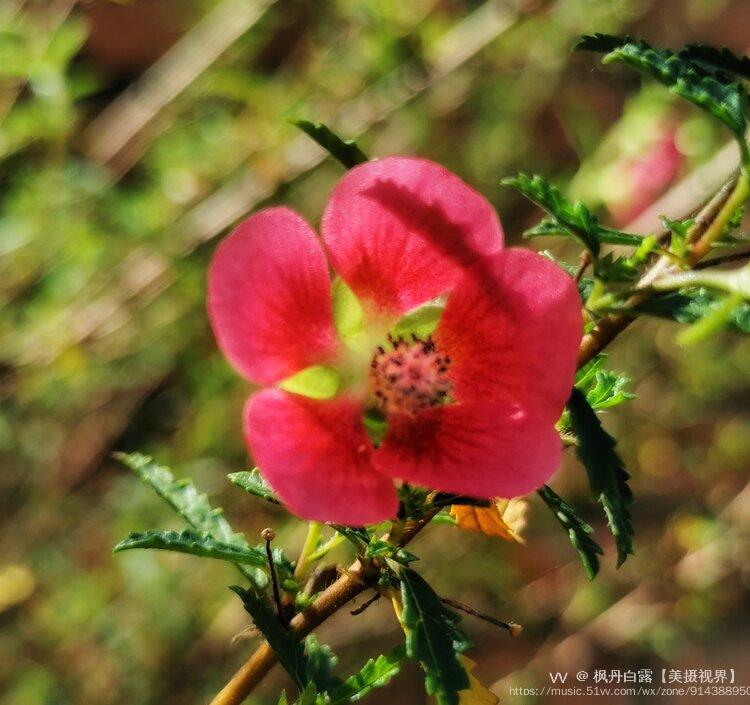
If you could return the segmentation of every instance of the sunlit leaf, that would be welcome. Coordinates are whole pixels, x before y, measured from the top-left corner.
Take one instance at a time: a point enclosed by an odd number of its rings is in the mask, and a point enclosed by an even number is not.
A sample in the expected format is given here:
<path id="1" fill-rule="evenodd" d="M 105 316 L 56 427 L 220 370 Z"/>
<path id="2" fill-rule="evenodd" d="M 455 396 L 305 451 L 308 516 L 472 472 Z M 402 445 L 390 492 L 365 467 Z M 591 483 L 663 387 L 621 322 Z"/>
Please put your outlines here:
<path id="1" fill-rule="evenodd" d="M 358 673 L 351 676 L 338 686 L 329 690 L 330 705 L 344 705 L 344 703 L 355 702 L 360 700 L 374 689 L 387 685 L 399 672 L 406 655 L 404 645 L 399 645 L 389 652 L 367 661 Z"/>
<path id="2" fill-rule="evenodd" d="M 267 560 L 264 552 L 248 547 L 243 547 L 218 541 L 208 534 L 187 530 L 181 532 L 158 530 L 151 530 L 144 532 L 132 533 L 125 539 L 116 545 L 112 552 L 118 552 L 137 548 L 144 549 L 155 549 L 172 551 L 244 564 L 249 564 L 259 566 L 266 566 Z"/>
<path id="3" fill-rule="evenodd" d="M 197 531 L 208 535 L 220 542 L 242 549 L 250 549 L 249 545 L 242 534 L 234 532 L 220 508 L 213 508 L 205 494 L 199 493 L 190 480 L 175 480 L 169 469 L 154 462 L 152 458 L 138 453 L 128 454 L 118 453 L 114 456 L 141 478 L 147 484 L 153 488 L 156 493 Z M 251 566 L 239 565 L 240 570 L 261 590 L 268 585 L 268 577 L 265 572 Z"/>

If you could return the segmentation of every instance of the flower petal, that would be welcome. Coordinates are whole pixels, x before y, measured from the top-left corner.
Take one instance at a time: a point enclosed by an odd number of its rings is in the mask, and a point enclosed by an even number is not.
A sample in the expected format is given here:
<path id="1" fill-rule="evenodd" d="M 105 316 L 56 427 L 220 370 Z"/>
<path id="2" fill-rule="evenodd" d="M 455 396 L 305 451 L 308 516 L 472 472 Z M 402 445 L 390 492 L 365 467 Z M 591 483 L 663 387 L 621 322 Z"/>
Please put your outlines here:
<path id="1" fill-rule="evenodd" d="M 325 256 L 315 233 L 301 217 L 287 208 L 272 208 L 261 211 L 246 220 L 217 247 L 208 275 L 208 312 L 219 346 L 230 361 L 242 374 L 258 384 L 275 383 L 307 367 L 327 361 L 335 354 L 337 342 L 332 320 L 330 280 Z"/>
<path id="2" fill-rule="evenodd" d="M 362 405 L 354 399 L 343 397 L 326 401 L 315 400 L 277 390 L 264 390 L 250 398 L 245 409 L 245 433 L 248 444 L 261 472 L 291 511 L 303 518 L 358 526 L 382 521 L 396 516 L 398 503 L 392 480 L 376 470 L 371 463 L 372 446 L 362 424 Z"/>
<path id="3" fill-rule="evenodd" d="M 390 157 L 368 162 L 349 170 L 334 190 L 322 219 L 322 233 L 333 267 L 359 297 L 368 300 L 386 314 L 401 314 L 450 290 L 461 276 L 462 271 L 481 255 L 500 251 L 504 237 L 498 217 L 487 200 L 446 169 L 428 160 L 404 157 Z"/>
<path id="4" fill-rule="evenodd" d="M 577 354 L 582 335 L 581 303 L 574 281 L 558 265 L 533 252 L 513 247 L 478 264 L 459 283 L 450 296 L 435 335 L 438 348 L 451 358 L 448 376 L 454 384 L 453 395 L 459 401 L 506 401 L 543 412 L 554 422 L 560 416 L 573 384 Z"/>
<path id="5" fill-rule="evenodd" d="M 544 484 L 558 467 L 563 447 L 554 426 L 548 419 L 529 413 L 507 404 L 473 402 L 432 408 L 412 418 L 402 415 L 389 417 L 387 434 L 382 445 L 375 453 L 375 465 L 388 475 L 433 489 L 479 497 L 513 497 L 528 493 Z"/>

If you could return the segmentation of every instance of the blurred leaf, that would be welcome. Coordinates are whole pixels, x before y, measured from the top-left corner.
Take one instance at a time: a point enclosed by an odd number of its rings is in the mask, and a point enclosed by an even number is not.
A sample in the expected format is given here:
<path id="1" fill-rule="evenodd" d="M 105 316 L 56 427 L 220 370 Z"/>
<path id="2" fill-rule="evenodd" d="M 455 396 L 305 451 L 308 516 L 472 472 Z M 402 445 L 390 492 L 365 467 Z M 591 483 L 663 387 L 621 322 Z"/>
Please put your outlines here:
<path id="1" fill-rule="evenodd" d="M 750 263 L 740 268 L 729 270 L 709 270 L 687 271 L 659 278 L 652 285 L 654 289 L 661 291 L 677 289 L 694 286 L 699 287 L 706 287 L 721 290 L 730 294 L 735 294 L 750 301 Z"/>
<path id="2" fill-rule="evenodd" d="M 723 297 L 701 287 L 666 293 L 650 297 L 640 304 L 632 309 L 635 314 L 645 314 L 676 321 L 680 323 L 694 323 L 723 305 Z M 750 333 L 750 304 L 744 303 L 736 307 L 729 317 L 727 324 L 729 329 L 742 333 Z"/>
<path id="3" fill-rule="evenodd" d="M 633 501 L 633 495 L 627 483 L 629 476 L 615 450 L 616 442 L 602 427 L 596 414 L 587 401 L 584 393 L 575 387 L 568 402 L 572 428 L 579 440 L 576 452 L 587 472 L 592 493 L 601 503 L 607 516 L 610 529 L 615 539 L 618 555 L 618 568 L 625 561 L 628 555 L 633 554 L 633 529 L 628 507 Z"/>
<path id="4" fill-rule="evenodd" d="M 360 700 L 374 689 L 387 685 L 393 677 L 399 673 L 402 662 L 406 655 L 404 645 L 399 645 L 390 651 L 366 662 L 359 672 L 351 676 L 338 686 L 329 691 L 330 705 L 344 705 L 344 703 L 355 702 Z"/>
<path id="5" fill-rule="evenodd" d="M 302 693 L 307 682 L 307 660 L 302 642 L 298 639 L 296 635 L 281 623 L 273 611 L 266 598 L 239 586 L 229 587 L 241 598 L 245 608 L 252 618 L 254 624 L 264 636 L 274 651 L 279 662 L 291 676 Z"/>
<path id="6" fill-rule="evenodd" d="M 232 483 L 240 487 L 247 492 L 270 502 L 278 504 L 279 501 L 269 484 L 265 480 L 257 467 L 249 471 L 243 471 L 232 473 L 227 476 Z"/>
<path id="7" fill-rule="evenodd" d="M 233 562 L 261 566 L 267 566 L 266 553 L 252 548 L 246 548 L 217 541 L 208 534 L 203 534 L 188 530 L 180 532 L 159 530 L 152 530 L 144 532 L 134 532 L 114 547 L 113 553 L 139 548 L 144 549 L 158 549 L 178 552 Z"/>
<path id="8" fill-rule="evenodd" d="M 686 329 L 681 331 L 677 337 L 677 342 L 681 345 L 692 345 L 704 341 L 725 330 L 734 313 L 743 303 L 743 298 L 736 293 L 725 297 L 724 302 Z"/>
<path id="9" fill-rule="evenodd" d="M 148 485 L 197 531 L 208 535 L 218 541 L 236 548 L 250 550 L 250 546 L 242 534 L 234 532 L 220 508 L 213 508 L 205 494 L 199 493 L 190 480 L 176 480 L 168 469 L 155 463 L 151 457 L 137 453 L 127 454 L 115 452 L 114 456 L 140 477 Z M 240 565 L 240 569 L 257 588 L 264 589 L 268 583 L 268 577 L 265 572 L 257 568 Z"/>
<path id="10" fill-rule="evenodd" d="M 332 672 L 338 660 L 336 656 L 328 645 L 319 643 L 315 635 L 311 633 L 305 641 L 306 649 L 306 658 L 305 673 L 307 681 L 314 684 L 319 692 L 326 692 L 332 688 L 340 686 L 341 680 L 335 677 Z"/>
<path id="11" fill-rule="evenodd" d="M 459 658 L 460 653 L 469 648 L 470 644 L 457 626 L 460 617 L 446 608 L 429 584 L 414 571 L 404 567 L 399 567 L 397 574 L 400 581 L 403 610 L 400 618 L 406 633 L 406 651 L 409 656 L 418 659 L 425 673 L 425 688 L 427 693 L 436 697 L 439 705 L 459 705 L 459 691 L 469 688 L 469 678 Z"/>
<path id="12" fill-rule="evenodd" d="M 619 60 L 649 75 L 668 87 L 670 91 L 705 110 L 725 124 L 739 140 L 743 140 L 747 125 L 746 121 L 747 97 L 739 84 L 722 82 L 685 58 L 664 49 L 655 49 L 643 41 L 636 41 L 628 37 L 619 38 L 602 34 L 583 37 L 575 48 L 588 51 L 608 52 L 603 59 L 604 64 Z"/>
<path id="13" fill-rule="evenodd" d="M 590 537 L 594 530 L 576 515 L 575 511 L 563 498 L 557 495 L 549 486 L 545 485 L 537 491 L 541 497 L 568 534 L 571 543 L 578 553 L 587 576 L 592 581 L 599 571 L 599 562 L 598 555 L 603 555 L 603 549 Z"/>
<path id="14" fill-rule="evenodd" d="M 290 121 L 296 126 L 303 131 L 348 169 L 365 162 L 369 159 L 353 140 L 343 140 L 322 122 L 315 123 L 302 119 Z"/>
<path id="15" fill-rule="evenodd" d="M 490 507 L 480 507 L 468 505 L 452 505 L 450 512 L 459 528 L 483 533 L 488 536 L 498 537 L 523 544 L 524 542 L 520 534 L 526 523 L 525 514 L 528 507 L 527 501 L 521 498 L 494 500 Z"/>

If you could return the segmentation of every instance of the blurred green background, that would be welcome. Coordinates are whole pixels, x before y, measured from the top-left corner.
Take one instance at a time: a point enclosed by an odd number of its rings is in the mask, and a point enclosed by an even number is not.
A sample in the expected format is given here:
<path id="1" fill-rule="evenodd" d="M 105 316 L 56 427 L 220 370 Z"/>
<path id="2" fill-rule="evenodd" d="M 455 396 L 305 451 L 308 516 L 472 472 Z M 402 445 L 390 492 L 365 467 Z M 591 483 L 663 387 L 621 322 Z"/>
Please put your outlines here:
<path id="1" fill-rule="evenodd" d="M 520 169 L 540 172 L 596 205 L 612 223 L 633 220 L 646 233 L 660 210 L 650 202 L 668 191 L 671 217 L 688 212 L 734 165 L 721 149 L 727 136 L 702 116 L 625 69 L 599 66 L 597 57 L 569 53 L 576 36 L 584 32 L 632 33 L 672 47 L 698 41 L 747 49 L 750 2 L 714 0 L 557 0 L 528 2 L 463 0 L 135 0 L 129 1 L 1 0 L 0 15 L 0 699 L 1 705 L 189 705 L 206 702 L 246 657 L 253 641 L 231 639 L 248 624 L 245 613 L 225 586 L 237 579 L 229 566 L 146 550 L 112 557 L 110 548 L 131 530 L 179 526 L 164 504 L 109 457 L 113 450 L 141 450 L 193 478 L 252 540 L 269 524 L 292 556 L 301 544 L 305 528 L 229 485 L 224 474 L 248 467 L 238 413 L 249 390 L 218 353 L 204 313 L 205 269 L 217 240 L 235 221 L 267 202 L 287 202 L 316 223 L 341 168 L 285 121 L 298 116 L 326 122 L 375 156 L 411 152 L 443 162 L 496 204 L 512 243 L 539 215 L 499 180 Z M 614 344 L 609 363 L 630 376 L 637 399 L 605 416 L 633 476 L 637 554 L 618 572 L 600 512 L 587 496 L 584 473 L 571 457 L 551 483 L 590 520 L 607 551 L 601 575 L 590 585 L 554 518 L 533 498 L 524 547 L 438 525 L 416 543 L 421 569 L 442 593 L 526 626 L 518 640 L 467 617 L 478 674 L 506 702 L 536 702 L 507 694 L 509 685 L 547 685 L 547 671 L 605 668 L 736 668 L 737 683 L 750 685 L 750 490 L 747 486 L 750 461 L 750 342 L 729 334 L 686 350 L 674 345 L 675 325 L 642 320 Z M 399 628 L 382 603 L 355 618 L 342 612 L 319 632 L 341 653 L 343 666 L 358 663 L 398 638 Z M 420 674 L 409 670 L 369 702 L 425 703 Z M 273 703 L 286 677 L 276 670 L 250 702 Z M 450 560 L 435 556 L 450 541 Z M 558 242 L 534 243 L 563 253 Z"/>

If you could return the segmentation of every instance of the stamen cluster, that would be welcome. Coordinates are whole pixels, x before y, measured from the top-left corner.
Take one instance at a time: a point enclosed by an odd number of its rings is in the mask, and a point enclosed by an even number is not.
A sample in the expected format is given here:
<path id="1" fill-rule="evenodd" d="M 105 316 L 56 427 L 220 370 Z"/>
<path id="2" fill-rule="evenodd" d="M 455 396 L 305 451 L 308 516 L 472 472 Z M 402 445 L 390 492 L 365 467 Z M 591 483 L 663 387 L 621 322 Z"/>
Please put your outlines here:
<path id="1" fill-rule="evenodd" d="M 424 339 L 412 334 L 410 342 L 402 337 L 395 338 L 389 334 L 388 339 L 390 349 L 378 346 L 371 362 L 370 373 L 371 390 L 385 413 L 402 413 L 412 416 L 421 410 L 443 404 L 451 391 L 452 385 L 446 374 L 451 362 L 449 356 L 441 354 L 431 335 Z"/>

